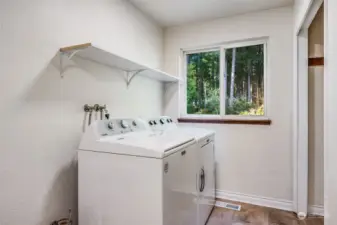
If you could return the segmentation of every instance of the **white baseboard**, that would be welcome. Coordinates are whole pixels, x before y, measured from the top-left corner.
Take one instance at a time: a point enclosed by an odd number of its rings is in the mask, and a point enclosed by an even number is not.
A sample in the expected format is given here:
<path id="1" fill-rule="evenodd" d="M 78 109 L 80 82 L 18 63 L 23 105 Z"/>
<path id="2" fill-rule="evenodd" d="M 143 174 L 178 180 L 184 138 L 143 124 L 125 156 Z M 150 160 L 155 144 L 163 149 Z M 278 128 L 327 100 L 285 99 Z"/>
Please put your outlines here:
<path id="1" fill-rule="evenodd" d="M 236 201 L 256 205 L 273 208 L 289 211 L 293 211 L 293 205 L 292 201 L 287 200 L 283 200 L 272 198 L 262 197 L 260 196 L 250 195 L 239 193 L 231 192 L 220 190 L 216 190 L 216 197 L 220 199 Z"/>
<path id="2" fill-rule="evenodd" d="M 313 215 L 324 216 L 324 207 L 319 205 L 313 205 L 309 206 L 308 210 L 309 214 Z"/>
<path id="3" fill-rule="evenodd" d="M 262 206 L 289 211 L 294 211 L 293 208 L 293 202 L 288 200 L 279 199 L 266 197 L 251 195 L 234 192 L 225 191 L 221 190 L 216 190 L 216 197 L 220 199 L 226 200 L 230 200 L 245 203 Z M 319 206 L 313 205 L 308 207 L 308 214 L 323 216 L 324 216 L 324 210 L 323 206 Z"/>

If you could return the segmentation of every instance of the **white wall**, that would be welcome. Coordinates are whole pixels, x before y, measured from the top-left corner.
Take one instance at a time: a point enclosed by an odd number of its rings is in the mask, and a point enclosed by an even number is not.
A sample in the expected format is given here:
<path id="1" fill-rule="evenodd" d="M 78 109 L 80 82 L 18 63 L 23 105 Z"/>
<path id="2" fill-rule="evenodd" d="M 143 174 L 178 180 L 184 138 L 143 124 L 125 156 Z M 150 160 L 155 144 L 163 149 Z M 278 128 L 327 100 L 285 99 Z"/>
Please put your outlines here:
<path id="1" fill-rule="evenodd" d="M 308 90 L 309 97 L 308 95 L 309 106 L 308 110 L 309 124 L 309 143 L 308 147 L 309 155 L 309 205 L 316 205 L 323 206 L 324 184 L 324 103 L 324 66 L 316 66 L 314 67 L 309 67 Z M 309 57 L 324 57 L 324 12 L 322 7 L 318 12 L 315 18 L 309 28 L 308 34 L 309 50 Z"/>
<path id="2" fill-rule="evenodd" d="M 83 115 L 83 104 L 104 103 L 108 105 L 112 116 L 154 116 L 162 113 L 162 87 L 159 83 L 146 79 L 135 78 L 128 91 L 119 71 L 115 71 L 93 63 L 74 60 L 65 72 L 65 78 L 61 80 L 59 74 L 57 51 L 61 47 L 88 42 L 92 42 L 118 54 L 154 67 L 161 67 L 163 33 L 161 29 L 124 0 L 94 0 L 78 1 L 74 0 L 44 1 L 14 1 L 1 1 L 0 12 L 0 109 L 1 122 L 0 131 L 0 184 L 0 225 L 20 224 L 41 225 L 49 224 L 53 220 L 67 215 L 68 208 L 73 208 L 76 218 L 77 198 L 77 181 L 76 150 L 81 134 Z"/>
<path id="3" fill-rule="evenodd" d="M 312 1 L 318 1 L 316 0 L 295 0 L 294 5 L 294 20 L 295 18 L 294 25 L 294 30 L 297 34 L 301 28 L 303 23 L 312 3 Z"/>
<path id="4" fill-rule="evenodd" d="M 283 200 L 291 205 L 293 184 L 292 179 L 293 175 L 292 146 L 292 115 L 293 39 L 293 12 L 292 7 L 275 9 L 242 15 L 230 18 L 219 19 L 209 22 L 170 28 L 165 31 L 165 50 L 164 67 L 167 72 L 174 74 L 178 72 L 178 59 L 181 48 L 188 48 L 225 42 L 243 40 L 250 38 L 269 37 L 268 46 L 268 68 L 267 77 L 268 95 L 267 104 L 269 116 L 272 121 L 272 126 L 236 125 L 209 125 L 195 124 L 195 126 L 213 128 L 216 132 L 217 187 L 217 189 L 227 192 L 234 192 L 274 199 Z M 166 98 L 167 104 L 164 112 L 176 118 L 178 115 L 178 95 L 176 91 L 167 92 Z"/>
<path id="5" fill-rule="evenodd" d="M 336 62 L 337 54 L 337 28 L 336 24 L 337 18 L 337 1 L 333 0 L 324 0 L 324 7 L 325 14 L 324 25 L 325 28 L 324 33 L 324 44 L 325 42 L 324 51 L 325 57 L 324 80 L 324 164 L 325 168 L 324 175 L 324 198 L 325 220 L 325 225 L 333 225 L 337 224 L 337 165 L 336 161 L 337 157 L 337 153 L 336 148 L 337 144 L 337 140 L 336 136 L 337 132 L 337 122 L 336 118 L 337 112 L 337 91 L 336 87 L 337 81 L 337 66 Z"/>

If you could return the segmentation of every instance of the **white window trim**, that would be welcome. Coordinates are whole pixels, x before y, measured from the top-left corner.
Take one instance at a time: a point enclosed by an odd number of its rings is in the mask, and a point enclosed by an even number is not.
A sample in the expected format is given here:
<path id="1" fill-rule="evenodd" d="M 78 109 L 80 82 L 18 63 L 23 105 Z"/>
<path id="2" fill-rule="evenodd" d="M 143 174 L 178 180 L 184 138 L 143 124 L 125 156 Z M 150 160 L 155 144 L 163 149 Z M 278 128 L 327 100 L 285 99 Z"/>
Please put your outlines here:
<path id="1" fill-rule="evenodd" d="M 180 56 L 180 65 L 179 74 L 182 79 L 179 88 L 179 108 L 180 118 L 209 119 L 216 119 L 255 120 L 268 120 L 268 103 L 267 94 L 269 90 L 267 81 L 268 75 L 268 38 L 262 38 L 260 39 L 250 40 L 227 43 L 222 44 L 203 47 L 190 48 L 186 49 L 181 49 Z M 226 88 L 220 88 L 220 114 L 218 115 L 187 114 L 187 92 L 186 94 L 187 86 L 187 58 L 186 58 L 188 54 L 215 51 L 220 51 L 220 83 L 220 87 L 224 87 L 224 76 L 223 76 L 225 69 L 225 53 L 226 49 L 243 47 L 248 46 L 259 45 L 264 44 L 264 116 L 256 116 L 234 115 L 225 115 L 225 98 Z"/>

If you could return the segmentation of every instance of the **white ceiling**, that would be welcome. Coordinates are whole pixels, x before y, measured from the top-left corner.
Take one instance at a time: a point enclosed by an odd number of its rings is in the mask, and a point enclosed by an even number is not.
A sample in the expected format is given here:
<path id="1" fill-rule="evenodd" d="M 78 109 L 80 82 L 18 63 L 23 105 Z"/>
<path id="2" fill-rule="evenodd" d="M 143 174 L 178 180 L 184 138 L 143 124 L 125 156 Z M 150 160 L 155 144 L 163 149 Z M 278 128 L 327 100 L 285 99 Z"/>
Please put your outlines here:
<path id="1" fill-rule="evenodd" d="M 128 0 L 146 14 L 153 18 L 156 22 L 165 27 L 214 19 L 222 17 L 226 17 L 249 12 L 274 8 L 293 4 L 293 0 Z"/>

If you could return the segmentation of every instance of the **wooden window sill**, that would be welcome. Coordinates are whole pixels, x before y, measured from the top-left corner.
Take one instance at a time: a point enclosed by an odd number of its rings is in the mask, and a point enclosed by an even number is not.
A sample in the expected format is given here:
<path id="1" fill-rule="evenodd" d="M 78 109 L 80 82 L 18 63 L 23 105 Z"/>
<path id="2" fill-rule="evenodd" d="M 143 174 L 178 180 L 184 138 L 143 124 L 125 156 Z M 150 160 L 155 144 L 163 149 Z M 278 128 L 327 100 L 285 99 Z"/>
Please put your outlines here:
<path id="1" fill-rule="evenodd" d="M 178 122 L 181 123 L 198 123 L 217 124 L 238 124 L 257 125 L 271 125 L 271 120 L 269 119 L 212 119 L 206 118 L 208 119 L 198 118 L 178 118 Z"/>
<path id="2" fill-rule="evenodd" d="M 309 58 L 308 62 L 308 66 L 310 67 L 315 66 L 324 66 L 324 57 L 311 57 L 313 58 Z"/>

